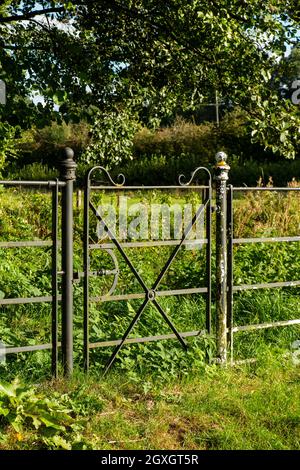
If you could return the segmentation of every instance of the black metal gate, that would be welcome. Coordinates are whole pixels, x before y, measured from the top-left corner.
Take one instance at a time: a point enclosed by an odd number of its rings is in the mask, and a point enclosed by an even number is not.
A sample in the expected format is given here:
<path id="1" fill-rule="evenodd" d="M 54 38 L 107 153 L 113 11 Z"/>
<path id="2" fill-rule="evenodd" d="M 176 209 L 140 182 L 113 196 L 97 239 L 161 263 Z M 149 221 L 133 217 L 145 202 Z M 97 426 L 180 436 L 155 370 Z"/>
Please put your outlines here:
<path id="1" fill-rule="evenodd" d="M 178 184 L 171 186 L 134 186 L 126 185 L 124 175 L 119 175 L 119 183 L 115 183 L 109 173 L 102 166 L 96 166 L 89 171 L 86 178 L 85 189 L 84 218 L 84 351 L 85 370 L 89 370 L 89 351 L 93 348 L 114 346 L 114 349 L 105 367 L 105 373 L 110 368 L 123 345 L 127 343 L 140 343 L 174 338 L 178 340 L 183 348 L 187 347 L 185 338 L 199 335 L 201 331 L 179 331 L 160 304 L 158 299 L 162 296 L 174 296 L 192 294 L 206 294 L 206 330 L 209 334 L 211 330 L 211 256 L 212 242 L 211 223 L 212 201 L 212 181 L 210 172 L 205 167 L 198 167 L 194 172 L 188 182 L 184 182 L 184 176 L 180 175 Z M 91 193 L 98 191 L 129 192 L 146 191 L 150 190 L 201 191 L 202 195 L 202 203 L 197 209 L 183 235 L 179 240 L 120 241 L 110 226 L 91 199 Z M 196 222 L 203 213 L 205 214 L 205 238 L 197 241 L 206 245 L 206 286 L 172 290 L 159 290 L 160 283 L 172 264 L 181 247 L 188 243 L 188 237 Z M 128 300 L 130 299 L 141 299 L 142 301 L 138 309 L 121 338 L 94 343 L 90 343 L 89 318 L 89 311 L 91 302 L 102 302 Z M 128 254 L 126 249 L 148 247 L 153 246 L 169 246 L 175 247 L 155 280 L 150 286 L 146 283 Z M 134 338 L 130 338 L 130 334 L 149 303 L 153 304 L 171 330 L 171 334 Z M 119 270 L 115 253 L 119 254 L 139 284 L 141 289 L 139 293 L 130 293 L 118 295 L 114 294 L 118 279 Z M 108 294 L 91 298 L 89 285 L 91 276 L 105 275 L 106 274 L 114 276 L 114 281 Z M 105 250 L 113 259 L 115 266 L 114 270 L 106 270 L 90 271 L 90 255 L 92 250 Z M 101 224 L 109 239 L 107 243 L 93 243 L 90 237 L 90 220 L 92 216 Z M 193 184 L 200 172 L 205 176 L 205 185 Z M 98 183 L 95 179 L 95 175 L 104 177 L 106 181 Z"/>

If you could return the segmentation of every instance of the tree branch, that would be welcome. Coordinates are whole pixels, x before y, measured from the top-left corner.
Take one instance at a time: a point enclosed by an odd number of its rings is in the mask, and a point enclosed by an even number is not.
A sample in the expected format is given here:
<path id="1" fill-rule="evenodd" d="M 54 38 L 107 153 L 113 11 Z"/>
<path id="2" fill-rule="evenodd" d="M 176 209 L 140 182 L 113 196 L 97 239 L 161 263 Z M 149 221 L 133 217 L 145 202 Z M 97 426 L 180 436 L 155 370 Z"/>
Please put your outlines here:
<path id="1" fill-rule="evenodd" d="M 39 10 L 35 10 L 22 15 L 14 15 L 6 17 L 0 17 L 0 24 L 3 23 L 7 23 L 25 20 L 29 20 L 34 17 L 40 15 L 45 14 L 58 13 L 62 13 L 66 11 L 64 7 L 52 7 L 54 8 L 50 8 Z"/>

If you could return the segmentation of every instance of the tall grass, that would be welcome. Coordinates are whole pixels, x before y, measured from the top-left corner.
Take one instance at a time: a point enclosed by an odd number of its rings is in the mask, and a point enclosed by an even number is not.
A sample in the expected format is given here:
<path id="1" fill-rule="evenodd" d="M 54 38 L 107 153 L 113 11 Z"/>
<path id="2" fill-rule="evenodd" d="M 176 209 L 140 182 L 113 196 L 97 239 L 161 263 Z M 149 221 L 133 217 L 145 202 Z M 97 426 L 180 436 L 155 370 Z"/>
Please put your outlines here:
<path id="1" fill-rule="evenodd" d="M 0 450 L 32 449 L 99 449 L 124 450 L 128 449 L 209 450 L 300 450 L 300 435 L 299 368 L 295 368 L 288 357 L 276 357 L 265 347 L 256 364 L 223 369 L 212 366 L 205 374 L 200 370 L 183 378 L 161 383 L 149 376 L 137 381 L 123 374 L 116 374 L 104 379 L 95 373 L 86 377 L 76 372 L 72 380 L 61 380 L 42 383 L 37 390 L 23 386 L 24 398 L 17 398 L 19 416 L 25 425 L 17 432 L 6 417 L 0 421 Z M 46 406 L 48 410 L 48 419 L 56 428 L 40 426 L 36 429 L 25 414 L 28 407 L 35 403 L 36 419 L 42 417 Z"/>

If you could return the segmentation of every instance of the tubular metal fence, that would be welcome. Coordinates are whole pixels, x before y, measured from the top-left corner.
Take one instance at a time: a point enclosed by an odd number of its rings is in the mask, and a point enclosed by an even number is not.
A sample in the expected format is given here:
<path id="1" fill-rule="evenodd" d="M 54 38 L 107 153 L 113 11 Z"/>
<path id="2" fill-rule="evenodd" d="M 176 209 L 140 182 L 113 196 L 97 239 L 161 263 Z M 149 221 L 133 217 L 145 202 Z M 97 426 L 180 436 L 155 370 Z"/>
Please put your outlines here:
<path id="1" fill-rule="evenodd" d="M 58 236 L 58 211 L 59 207 L 58 200 L 59 192 L 65 188 L 66 183 L 62 181 L 8 181 L 2 180 L 0 184 L 5 187 L 24 188 L 28 189 L 33 188 L 42 188 L 52 193 L 52 224 L 51 241 L 34 240 L 30 241 L 9 241 L 0 243 L 0 248 L 5 249 L 19 248 L 52 247 L 52 252 L 51 256 L 52 262 L 51 270 L 52 284 L 52 295 L 48 296 L 19 298 L 6 298 L 0 299 L 0 306 L 12 305 L 37 304 L 48 302 L 52 302 L 51 328 L 52 332 L 52 339 L 51 343 L 45 344 L 14 347 L 5 347 L 5 355 L 43 350 L 52 349 L 52 374 L 57 377 L 58 365 L 58 348 L 60 345 L 58 341 L 58 302 L 62 299 L 58 292 L 58 251 L 60 243 Z"/>

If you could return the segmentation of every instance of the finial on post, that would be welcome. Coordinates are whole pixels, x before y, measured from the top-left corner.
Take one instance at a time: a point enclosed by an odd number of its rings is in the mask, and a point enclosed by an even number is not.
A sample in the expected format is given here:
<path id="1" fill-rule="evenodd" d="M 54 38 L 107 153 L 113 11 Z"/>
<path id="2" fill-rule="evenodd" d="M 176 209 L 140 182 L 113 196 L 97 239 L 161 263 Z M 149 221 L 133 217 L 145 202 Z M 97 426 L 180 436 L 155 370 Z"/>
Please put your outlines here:
<path id="1" fill-rule="evenodd" d="M 217 152 L 215 156 L 216 162 L 222 164 L 226 163 L 228 158 L 227 154 L 223 151 L 218 151 L 220 152 Z"/>
<path id="2" fill-rule="evenodd" d="M 73 182 L 76 178 L 76 171 L 77 165 L 74 160 L 74 151 L 70 147 L 66 147 L 64 150 L 64 158 L 61 160 L 60 165 L 60 174 L 61 178 L 65 181 L 69 180 L 73 180 Z"/>
<path id="3" fill-rule="evenodd" d="M 228 180 L 228 175 L 230 168 L 230 167 L 227 162 L 228 157 L 226 153 L 223 151 L 221 151 L 216 153 L 215 158 L 216 162 L 215 169 L 215 179 L 217 180 L 221 180 L 225 181 Z"/>

